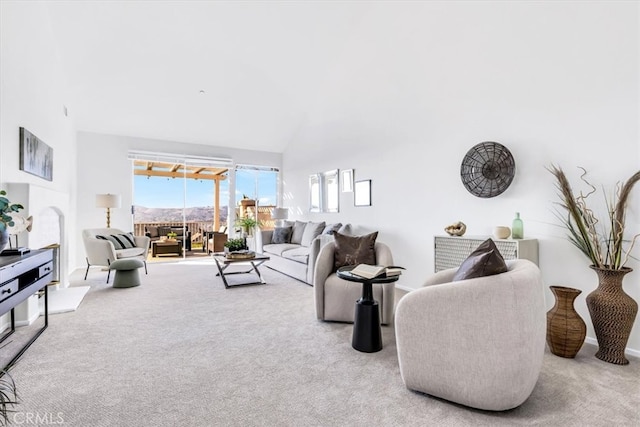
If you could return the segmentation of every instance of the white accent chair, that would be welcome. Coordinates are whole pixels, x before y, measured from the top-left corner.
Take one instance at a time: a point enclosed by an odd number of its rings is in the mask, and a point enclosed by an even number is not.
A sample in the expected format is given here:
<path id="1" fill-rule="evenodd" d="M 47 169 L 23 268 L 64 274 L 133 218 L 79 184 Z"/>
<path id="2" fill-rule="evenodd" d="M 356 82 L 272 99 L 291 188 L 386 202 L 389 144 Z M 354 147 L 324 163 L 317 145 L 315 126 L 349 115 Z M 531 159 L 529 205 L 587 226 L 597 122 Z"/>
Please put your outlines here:
<path id="1" fill-rule="evenodd" d="M 116 250 L 112 242 L 97 238 L 96 235 L 126 234 L 122 231 L 114 228 L 100 228 L 96 229 L 87 229 L 83 230 L 82 235 L 86 253 L 87 267 L 84 280 L 86 281 L 90 266 L 100 266 L 109 267 L 113 261 L 118 259 L 135 258 L 140 259 L 144 264 L 146 274 L 148 275 L 146 261 L 150 243 L 150 238 L 146 236 L 134 236 L 136 247 Z M 107 283 L 109 283 L 111 269 L 108 269 L 107 279 Z"/>
<path id="2" fill-rule="evenodd" d="M 395 323 L 397 350 L 401 375 L 407 388 L 478 409 L 496 411 L 512 409 L 522 404 L 531 395 L 539 376 L 544 354 L 546 334 L 546 318 L 543 291 L 544 287 L 539 268 L 528 260 L 507 261 L 508 271 L 497 275 L 451 282 L 457 268 L 440 271 L 429 278 L 422 288 L 410 292 L 400 299 L 396 308 Z"/>
<path id="3" fill-rule="evenodd" d="M 347 281 L 338 277 L 334 270 L 335 243 L 328 243 L 321 248 L 316 261 L 313 279 L 316 313 L 318 320 L 354 323 L 355 303 L 362 295 L 362 285 L 358 283 Z M 375 283 L 373 287 L 373 297 L 379 303 L 381 324 L 386 325 L 393 323 L 393 315 L 395 287 L 394 283 Z M 392 254 L 388 246 L 380 242 L 375 242 L 376 264 L 388 266 L 393 264 Z"/>

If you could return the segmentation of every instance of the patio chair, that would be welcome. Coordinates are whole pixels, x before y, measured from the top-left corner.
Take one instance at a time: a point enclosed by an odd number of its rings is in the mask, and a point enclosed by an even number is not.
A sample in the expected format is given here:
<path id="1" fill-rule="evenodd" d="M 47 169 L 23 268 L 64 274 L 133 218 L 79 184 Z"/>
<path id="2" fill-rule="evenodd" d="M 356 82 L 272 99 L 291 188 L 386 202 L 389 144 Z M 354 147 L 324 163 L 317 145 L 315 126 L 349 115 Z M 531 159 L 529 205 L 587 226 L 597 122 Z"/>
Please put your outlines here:
<path id="1" fill-rule="evenodd" d="M 227 241 L 228 237 L 226 233 L 227 229 L 227 226 L 221 226 L 218 231 L 208 231 L 202 230 L 203 236 L 203 244 L 202 251 L 207 253 L 218 252 L 224 252 L 224 245 Z"/>

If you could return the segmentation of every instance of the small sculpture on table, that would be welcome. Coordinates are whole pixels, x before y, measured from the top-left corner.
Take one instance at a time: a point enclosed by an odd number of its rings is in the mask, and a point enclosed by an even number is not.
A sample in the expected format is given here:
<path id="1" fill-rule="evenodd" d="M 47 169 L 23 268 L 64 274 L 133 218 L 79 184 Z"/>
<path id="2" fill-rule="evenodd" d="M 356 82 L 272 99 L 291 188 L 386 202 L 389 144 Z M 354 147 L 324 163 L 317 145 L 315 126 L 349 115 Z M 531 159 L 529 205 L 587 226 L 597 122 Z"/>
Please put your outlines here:
<path id="1" fill-rule="evenodd" d="M 454 236 L 463 236 L 466 231 L 466 226 L 463 222 L 459 221 L 455 223 L 448 226 L 444 229 L 449 235 Z"/>

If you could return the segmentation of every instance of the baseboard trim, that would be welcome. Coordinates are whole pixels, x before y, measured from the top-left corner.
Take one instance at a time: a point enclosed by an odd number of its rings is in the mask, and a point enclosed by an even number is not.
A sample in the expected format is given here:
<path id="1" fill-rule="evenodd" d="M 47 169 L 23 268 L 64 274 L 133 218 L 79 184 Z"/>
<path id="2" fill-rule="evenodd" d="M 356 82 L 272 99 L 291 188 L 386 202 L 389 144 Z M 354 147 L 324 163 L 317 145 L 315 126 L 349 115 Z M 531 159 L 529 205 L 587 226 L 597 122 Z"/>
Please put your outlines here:
<path id="1" fill-rule="evenodd" d="M 412 288 L 400 285 L 396 285 L 395 288 L 406 292 L 410 292 L 417 289 L 413 288 Z"/>
<path id="2" fill-rule="evenodd" d="M 40 316 L 40 315 L 39 311 L 37 311 L 32 314 L 29 319 L 23 320 L 15 320 L 15 326 L 18 327 L 28 326 L 34 323 Z"/>

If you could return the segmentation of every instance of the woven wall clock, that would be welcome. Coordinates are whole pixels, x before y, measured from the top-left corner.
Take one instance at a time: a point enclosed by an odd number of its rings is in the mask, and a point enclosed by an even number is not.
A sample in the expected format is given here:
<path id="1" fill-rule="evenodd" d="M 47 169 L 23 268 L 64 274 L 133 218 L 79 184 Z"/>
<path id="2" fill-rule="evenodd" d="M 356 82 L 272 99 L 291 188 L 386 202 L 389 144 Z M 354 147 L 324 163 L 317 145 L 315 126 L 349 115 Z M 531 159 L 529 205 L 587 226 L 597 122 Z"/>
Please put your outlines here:
<path id="1" fill-rule="evenodd" d="M 489 198 L 494 197 L 502 193 L 508 188 L 512 181 L 515 174 L 515 162 L 513 157 L 509 150 L 504 146 L 496 142 L 483 142 L 474 146 L 467 152 L 462 161 L 460 172 L 461 179 L 466 189 L 472 194 L 478 197 L 485 198 Z"/>

